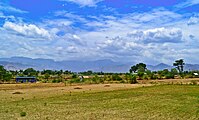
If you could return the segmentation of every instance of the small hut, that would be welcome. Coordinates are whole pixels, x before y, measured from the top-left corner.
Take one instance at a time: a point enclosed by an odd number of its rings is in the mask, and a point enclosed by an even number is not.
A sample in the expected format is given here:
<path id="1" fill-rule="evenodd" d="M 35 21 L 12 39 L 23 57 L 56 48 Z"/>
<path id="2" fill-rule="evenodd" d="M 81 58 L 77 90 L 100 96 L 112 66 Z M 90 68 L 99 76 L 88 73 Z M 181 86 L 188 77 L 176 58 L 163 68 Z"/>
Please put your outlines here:
<path id="1" fill-rule="evenodd" d="M 16 77 L 16 82 L 19 83 L 19 82 L 22 83 L 27 83 L 28 82 L 33 83 L 37 82 L 36 77 Z"/>

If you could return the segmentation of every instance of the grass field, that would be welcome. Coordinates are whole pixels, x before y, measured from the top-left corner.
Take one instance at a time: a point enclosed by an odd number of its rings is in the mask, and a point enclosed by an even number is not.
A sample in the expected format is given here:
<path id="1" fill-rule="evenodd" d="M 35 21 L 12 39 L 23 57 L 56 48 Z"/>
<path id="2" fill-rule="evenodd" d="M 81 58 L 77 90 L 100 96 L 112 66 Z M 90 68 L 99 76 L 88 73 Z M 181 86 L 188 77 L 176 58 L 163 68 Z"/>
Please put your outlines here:
<path id="1" fill-rule="evenodd" d="M 167 120 L 199 120 L 199 85 L 157 85 L 153 86 L 147 85 L 139 85 L 135 86 L 131 85 L 113 85 L 75 86 L 53 86 L 46 88 L 45 86 L 38 88 L 34 88 L 34 86 L 29 88 L 14 85 L 10 86 L 5 86 L 1 86 L 0 93 L 0 120 L 17 120 L 15 119 L 24 120 L 64 120 L 68 119 L 75 120 L 83 119 L 90 120 L 102 119 L 111 120 L 122 120 L 120 119 L 129 120 L 133 120 L 131 119 L 140 120 L 144 119 Z M 22 113 L 25 112 L 25 115 Z"/>

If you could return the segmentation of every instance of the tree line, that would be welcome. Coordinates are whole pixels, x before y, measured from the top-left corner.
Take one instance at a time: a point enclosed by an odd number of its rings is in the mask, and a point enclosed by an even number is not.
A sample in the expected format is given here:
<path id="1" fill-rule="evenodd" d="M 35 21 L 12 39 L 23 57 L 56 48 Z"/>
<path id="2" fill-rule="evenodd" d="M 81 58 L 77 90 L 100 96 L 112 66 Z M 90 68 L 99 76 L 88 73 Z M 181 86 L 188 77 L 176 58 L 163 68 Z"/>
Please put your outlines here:
<path id="1" fill-rule="evenodd" d="M 32 68 L 28 68 L 24 70 L 17 70 L 15 71 L 11 70 L 7 70 L 2 66 L 0 66 L 0 82 L 14 82 L 16 77 L 19 76 L 23 77 L 24 76 L 32 76 L 36 77 L 38 81 L 43 82 L 54 82 L 52 83 L 58 82 L 79 83 L 77 82 L 94 83 L 104 83 L 109 82 L 119 83 L 117 82 L 124 83 L 137 83 L 137 80 L 148 80 L 165 79 L 184 78 L 188 78 L 199 77 L 193 74 L 194 73 L 199 73 L 198 71 L 184 71 L 184 66 L 185 64 L 183 59 L 179 59 L 181 60 L 176 60 L 173 64 L 174 68 L 170 70 L 166 69 L 157 71 L 154 71 L 148 70 L 146 64 L 142 63 L 137 63 L 139 64 L 134 65 L 129 69 L 129 73 L 109 73 L 88 71 L 82 72 L 77 73 L 66 70 L 67 71 L 59 70 L 45 70 L 39 71 Z"/>

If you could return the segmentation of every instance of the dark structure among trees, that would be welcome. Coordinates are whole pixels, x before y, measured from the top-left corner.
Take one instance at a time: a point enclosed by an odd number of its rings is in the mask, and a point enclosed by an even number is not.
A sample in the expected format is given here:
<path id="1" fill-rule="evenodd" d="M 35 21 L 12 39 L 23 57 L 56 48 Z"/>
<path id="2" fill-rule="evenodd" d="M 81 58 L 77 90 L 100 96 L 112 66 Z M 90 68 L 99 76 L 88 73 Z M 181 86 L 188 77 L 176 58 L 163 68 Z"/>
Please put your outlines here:
<path id="1" fill-rule="evenodd" d="M 33 83 L 37 82 L 36 77 L 16 77 L 16 82 L 19 83 L 19 82 L 22 83 L 27 83 L 28 82 Z"/>

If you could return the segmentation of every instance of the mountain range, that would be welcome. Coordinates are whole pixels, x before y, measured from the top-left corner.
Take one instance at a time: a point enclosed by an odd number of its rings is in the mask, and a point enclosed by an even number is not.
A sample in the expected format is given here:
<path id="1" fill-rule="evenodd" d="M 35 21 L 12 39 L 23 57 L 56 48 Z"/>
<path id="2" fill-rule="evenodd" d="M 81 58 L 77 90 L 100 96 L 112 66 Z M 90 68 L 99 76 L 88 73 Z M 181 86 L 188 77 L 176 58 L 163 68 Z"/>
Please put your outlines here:
<path id="1" fill-rule="evenodd" d="M 128 72 L 131 66 L 135 64 L 133 63 L 129 63 L 115 62 L 111 60 L 107 59 L 103 60 L 89 61 L 77 61 L 73 60 L 69 61 L 55 61 L 51 59 L 44 59 L 38 58 L 40 59 L 35 59 L 24 57 L 12 57 L 10 58 L 0 58 L 0 65 L 3 65 L 6 69 L 11 70 L 18 70 L 22 69 L 33 68 L 37 70 L 51 69 L 52 70 L 69 70 L 74 72 L 78 72 L 91 70 L 97 72 L 103 71 L 104 72 Z M 163 63 L 161 63 L 157 65 L 147 65 L 147 68 L 150 70 L 154 71 L 166 69 L 170 69 L 174 67 Z M 185 70 L 199 70 L 199 64 L 185 64 Z"/>

